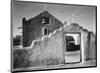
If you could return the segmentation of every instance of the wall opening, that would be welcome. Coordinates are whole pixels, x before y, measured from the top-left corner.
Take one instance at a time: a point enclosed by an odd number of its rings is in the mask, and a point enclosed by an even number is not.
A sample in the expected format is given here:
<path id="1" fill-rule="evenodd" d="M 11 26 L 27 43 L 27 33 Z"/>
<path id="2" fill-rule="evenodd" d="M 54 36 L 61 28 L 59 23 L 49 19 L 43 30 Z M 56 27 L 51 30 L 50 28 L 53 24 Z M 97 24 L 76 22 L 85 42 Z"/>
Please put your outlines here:
<path id="1" fill-rule="evenodd" d="M 43 17 L 42 20 L 42 24 L 49 24 L 49 18 L 47 17 Z"/>
<path id="2" fill-rule="evenodd" d="M 65 33 L 65 50 L 64 51 L 65 63 L 77 63 L 81 62 L 81 37 L 80 33 L 75 33 L 77 32 L 73 33 Z"/>
<path id="3" fill-rule="evenodd" d="M 44 27 L 46 28 L 43 28 L 43 35 L 48 35 L 48 28 Z"/>

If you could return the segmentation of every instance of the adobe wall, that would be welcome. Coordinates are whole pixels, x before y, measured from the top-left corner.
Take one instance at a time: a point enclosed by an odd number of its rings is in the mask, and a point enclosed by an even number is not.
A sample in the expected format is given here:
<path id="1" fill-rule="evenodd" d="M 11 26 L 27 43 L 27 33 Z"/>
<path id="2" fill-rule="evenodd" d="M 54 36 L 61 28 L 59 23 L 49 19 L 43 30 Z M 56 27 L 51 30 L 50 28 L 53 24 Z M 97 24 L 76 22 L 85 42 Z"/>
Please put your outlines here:
<path id="1" fill-rule="evenodd" d="M 67 25 L 64 29 L 64 32 L 71 32 L 69 33 L 73 32 L 77 32 L 81 33 L 81 48 L 82 62 L 83 62 L 90 59 L 91 61 L 91 59 L 95 59 L 96 57 L 96 53 L 95 55 L 96 50 L 95 45 L 95 40 L 93 36 L 91 35 L 90 37 L 89 34 L 88 30 L 87 30 L 83 28 L 77 24 L 69 24 L 71 25 Z M 88 35 L 89 37 L 91 39 L 88 39 Z"/>
<path id="2" fill-rule="evenodd" d="M 50 36 L 52 37 L 46 37 L 42 40 L 34 42 L 33 48 L 32 46 L 31 48 L 30 55 L 31 53 L 30 58 L 31 64 L 30 65 L 34 66 L 32 67 L 37 66 L 42 66 L 55 65 L 64 64 L 64 55 L 63 57 L 64 53 L 64 49 L 63 51 L 64 44 L 62 36 L 63 38 L 63 31 L 59 32 L 60 31 L 56 32 L 57 33 Z"/>

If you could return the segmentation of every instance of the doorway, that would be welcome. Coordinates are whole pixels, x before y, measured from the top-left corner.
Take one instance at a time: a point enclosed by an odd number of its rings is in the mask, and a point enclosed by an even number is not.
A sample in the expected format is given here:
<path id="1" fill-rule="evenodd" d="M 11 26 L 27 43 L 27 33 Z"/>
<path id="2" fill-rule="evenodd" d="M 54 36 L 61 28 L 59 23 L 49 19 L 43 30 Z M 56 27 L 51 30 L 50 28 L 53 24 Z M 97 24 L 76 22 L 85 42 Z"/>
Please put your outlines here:
<path id="1" fill-rule="evenodd" d="M 79 33 L 65 33 L 65 49 L 64 53 L 65 59 L 65 63 L 77 63 L 81 62 L 81 34 Z"/>

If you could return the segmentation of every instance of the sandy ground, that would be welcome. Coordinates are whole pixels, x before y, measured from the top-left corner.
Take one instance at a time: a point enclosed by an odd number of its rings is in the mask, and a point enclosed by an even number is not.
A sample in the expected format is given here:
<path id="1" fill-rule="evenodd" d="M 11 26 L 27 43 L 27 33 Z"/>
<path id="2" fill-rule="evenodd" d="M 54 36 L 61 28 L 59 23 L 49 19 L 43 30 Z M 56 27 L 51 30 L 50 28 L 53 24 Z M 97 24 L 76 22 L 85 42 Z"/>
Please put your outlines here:
<path id="1" fill-rule="evenodd" d="M 71 63 L 80 62 L 81 58 L 81 54 L 80 51 L 75 51 L 71 52 L 67 52 L 63 53 L 65 54 L 65 63 Z"/>

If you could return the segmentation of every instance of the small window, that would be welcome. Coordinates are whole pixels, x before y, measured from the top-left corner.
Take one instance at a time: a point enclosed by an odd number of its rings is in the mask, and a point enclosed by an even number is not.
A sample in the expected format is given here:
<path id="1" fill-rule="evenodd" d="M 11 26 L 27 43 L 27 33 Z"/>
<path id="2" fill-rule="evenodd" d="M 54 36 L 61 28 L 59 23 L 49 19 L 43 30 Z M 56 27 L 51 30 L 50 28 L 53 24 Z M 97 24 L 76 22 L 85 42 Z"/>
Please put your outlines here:
<path id="1" fill-rule="evenodd" d="M 45 19 L 42 19 L 42 24 L 46 23 L 45 22 Z"/>
<path id="2" fill-rule="evenodd" d="M 42 18 L 42 24 L 49 24 L 49 18 L 45 17 L 46 18 Z"/>
<path id="3" fill-rule="evenodd" d="M 43 29 L 43 34 L 46 35 L 48 35 L 48 29 L 46 28 Z"/>

